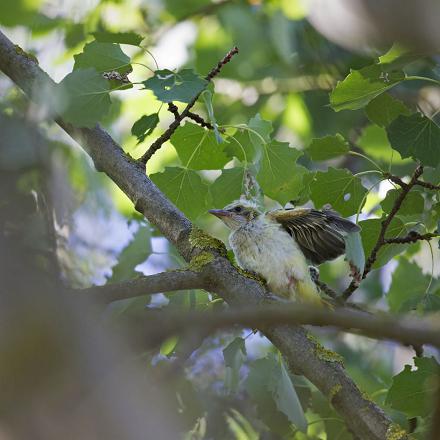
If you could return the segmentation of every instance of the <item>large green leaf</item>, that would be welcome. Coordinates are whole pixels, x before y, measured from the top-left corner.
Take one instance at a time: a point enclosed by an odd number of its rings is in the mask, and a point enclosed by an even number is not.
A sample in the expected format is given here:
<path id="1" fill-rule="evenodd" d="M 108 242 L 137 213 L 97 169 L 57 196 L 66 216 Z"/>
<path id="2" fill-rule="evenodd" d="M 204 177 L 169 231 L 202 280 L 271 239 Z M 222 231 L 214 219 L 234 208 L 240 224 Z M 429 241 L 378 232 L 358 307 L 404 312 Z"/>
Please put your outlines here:
<path id="1" fill-rule="evenodd" d="M 225 363 L 226 371 L 225 381 L 226 387 L 229 392 L 236 392 L 238 387 L 240 376 L 240 369 L 244 361 L 245 361 L 247 352 L 246 351 L 245 340 L 240 337 L 236 337 L 223 351 L 223 355 Z"/>
<path id="2" fill-rule="evenodd" d="M 117 282 L 131 279 L 140 274 L 134 270 L 136 266 L 144 262 L 148 258 L 152 251 L 151 244 L 151 234 L 149 226 L 141 224 L 128 245 L 123 250 L 119 256 L 117 264 L 112 269 L 112 275 L 109 281 L 112 282 Z"/>
<path id="3" fill-rule="evenodd" d="M 433 397 L 438 389 L 439 385 L 440 366 L 434 358 L 416 357 L 414 360 L 417 370 L 412 370 L 411 365 L 405 365 L 404 370 L 392 378 L 394 379 L 386 398 L 386 403 L 396 410 L 404 412 L 408 418 L 420 416 L 424 417 L 430 414 L 433 410 Z"/>
<path id="4" fill-rule="evenodd" d="M 178 128 L 171 138 L 171 142 L 176 150 L 179 157 L 183 165 L 188 168 L 197 170 L 210 169 L 221 169 L 230 159 L 224 151 L 223 143 L 218 144 L 212 131 L 207 130 L 195 124 L 187 122 L 183 127 Z"/>
<path id="5" fill-rule="evenodd" d="M 409 115 L 410 111 L 402 102 L 393 97 L 388 93 L 383 93 L 369 102 L 365 109 L 366 114 L 370 121 L 382 127 L 386 127 L 400 115 Z"/>
<path id="6" fill-rule="evenodd" d="M 332 208 L 345 217 L 355 214 L 360 209 L 366 190 L 362 185 L 361 180 L 345 169 L 336 169 L 331 167 L 325 172 L 318 171 L 310 185 L 311 198 L 314 203 L 316 208 L 320 208 L 326 204 L 330 204 Z"/>
<path id="7" fill-rule="evenodd" d="M 360 222 L 362 242 L 365 254 L 368 258 L 378 239 L 383 219 L 369 219 Z M 378 251 L 376 262 L 374 263 L 373 268 L 378 268 L 384 265 L 395 256 L 403 252 L 409 246 L 404 244 L 385 245 Z M 404 235 L 406 232 L 406 228 L 403 222 L 398 218 L 394 218 L 387 229 L 386 238 L 392 238 Z"/>
<path id="8" fill-rule="evenodd" d="M 383 68 L 378 64 L 374 64 L 363 68 L 359 70 L 351 70 L 350 74 L 342 81 L 338 82 L 335 88 L 330 95 L 330 103 L 332 108 L 336 111 L 345 110 L 354 110 L 359 109 L 365 106 L 373 99 L 379 95 L 405 79 L 405 75 L 403 71 L 385 72 Z"/>
<path id="9" fill-rule="evenodd" d="M 100 31 L 92 33 L 96 41 L 104 43 L 110 43 L 125 44 L 137 46 L 140 46 L 140 44 L 144 38 L 140 35 L 133 32 L 120 32 L 116 33 L 105 31 Z"/>
<path id="10" fill-rule="evenodd" d="M 422 270 L 416 263 L 412 263 L 404 258 L 399 258 L 399 264 L 392 276 L 392 282 L 387 296 L 387 300 L 391 311 L 396 312 L 405 312 L 410 310 L 416 306 L 418 302 L 422 299 L 430 282 L 430 276 L 423 274 Z"/>
<path id="11" fill-rule="evenodd" d="M 279 202 L 283 205 L 289 201 L 296 198 L 302 189 L 302 178 L 309 171 L 304 167 L 296 164 L 297 159 L 303 154 L 300 151 L 289 147 L 288 143 L 275 141 L 263 145 L 263 154 L 259 171 L 257 175 L 258 182 L 265 195 Z"/>
<path id="12" fill-rule="evenodd" d="M 424 199 L 420 192 L 412 191 L 407 194 L 398 211 L 398 215 L 408 216 L 422 214 L 424 210 Z M 381 203 L 382 208 L 384 212 L 389 213 L 393 207 L 396 200 L 399 196 L 402 190 L 392 189 L 387 192 L 385 199 Z"/>
<path id="13" fill-rule="evenodd" d="M 214 207 L 220 208 L 237 199 L 243 194 L 243 186 L 245 171 L 245 169 L 240 167 L 235 167 L 237 168 L 223 169 L 221 174 L 210 187 Z"/>
<path id="14" fill-rule="evenodd" d="M 339 134 L 333 135 L 329 135 L 321 138 L 317 138 L 313 139 L 310 145 L 306 151 L 308 153 L 312 160 L 318 161 L 331 159 L 338 156 L 345 154 L 349 151 L 349 147 L 348 143 L 343 136 Z"/>
<path id="15" fill-rule="evenodd" d="M 246 380 L 245 385 L 247 392 L 257 405 L 257 410 L 260 417 L 272 430 L 280 435 L 286 435 L 290 430 L 289 421 L 293 423 L 297 428 L 304 432 L 306 431 L 307 425 L 302 408 L 295 390 L 286 369 L 273 355 L 270 355 L 263 359 L 259 359 L 251 364 L 249 374 Z"/>
<path id="16" fill-rule="evenodd" d="M 108 82 L 94 69 L 78 69 L 69 74 L 57 85 L 56 94 L 58 101 L 56 104 L 58 112 L 68 122 L 79 127 L 87 127 L 91 128 L 108 113 L 111 103 L 109 95 L 109 91 Z"/>
<path id="17" fill-rule="evenodd" d="M 208 81 L 197 74 L 191 69 L 184 69 L 178 72 L 174 72 L 167 69 L 155 71 L 154 76 L 143 82 L 146 89 L 150 89 L 160 101 L 165 102 L 178 101 L 188 103 L 205 89 L 208 83 Z"/>
<path id="18" fill-rule="evenodd" d="M 345 236 L 346 258 L 349 263 L 351 267 L 355 268 L 358 274 L 362 274 L 365 266 L 365 256 L 362 244 L 361 236 L 359 232 L 353 232 L 349 233 Z"/>
<path id="19" fill-rule="evenodd" d="M 162 190 L 169 199 L 191 219 L 194 220 L 207 210 L 208 186 L 195 171 L 184 168 L 174 167 L 167 167 L 163 172 L 150 175 L 151 180 Z"/>
<path id="20" fill-rule="evenodd" d="M 225 148 L 225 152 L 230 158 L 235 157 L 243 163 L 247 164 L 247 163 L 251 164 L 257 161 L 261 156 L 261 147 L 255 147 L 249 136 L 249 131 L 244 129 L 238 129 L 233 135 L 229 136 L 229 144 Z"/>
<path id="21" fill-rule="evenodd" d="M 400 153 L 402 158 L 411 157 L 416 160 L 418 160 L 424 165 L 435 167 L 440 163 L 440 155 L 439 151 L 440 139 L 440 127 L 430 119 L 418 113 L 408 116 L 401 115 L 393 121 L 387 129 L 388 137 L 392 147 Z"/>
<path id="22" fill-rule="evenodd" d="M 93 41 L 85 45 L 83 52 L 74 56 L 75 62 L 74 69 L 82 69 L 92 67 L 101 73 L 103 72 L 116 71 L 122 74 L 129 73 L 132 69 L 130 63 L 130 58 L 123 52 L 118 44 L 110 43 L 104 43 Z"/>

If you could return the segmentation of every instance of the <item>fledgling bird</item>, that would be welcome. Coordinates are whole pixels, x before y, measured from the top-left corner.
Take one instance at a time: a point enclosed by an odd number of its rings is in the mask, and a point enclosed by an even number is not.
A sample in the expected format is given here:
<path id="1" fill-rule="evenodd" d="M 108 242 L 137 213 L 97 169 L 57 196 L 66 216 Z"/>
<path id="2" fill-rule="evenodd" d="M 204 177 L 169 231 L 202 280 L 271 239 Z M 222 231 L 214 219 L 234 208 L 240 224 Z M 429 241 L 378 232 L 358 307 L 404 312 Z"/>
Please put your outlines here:
<path id="1" fill-rule="evenodd" d="M 259 274 L 265 279 L 270 290 L 277 295 L 300 301 L 322 304 L 317 288 L 311 277 L 308 262 L 317 265 L 337 257 L 345 252 L 344 234 L 359 231 L 360 227 L 330 210 L 318 210 L 306 208 L 292 209 L 279 209 L 262 213 L 252 201 L 238 200 L 221 209 L 208 211 L 223 221 L 232 231 L 229 237 L 229 241 L 239 266 L 246 270 Z"/>

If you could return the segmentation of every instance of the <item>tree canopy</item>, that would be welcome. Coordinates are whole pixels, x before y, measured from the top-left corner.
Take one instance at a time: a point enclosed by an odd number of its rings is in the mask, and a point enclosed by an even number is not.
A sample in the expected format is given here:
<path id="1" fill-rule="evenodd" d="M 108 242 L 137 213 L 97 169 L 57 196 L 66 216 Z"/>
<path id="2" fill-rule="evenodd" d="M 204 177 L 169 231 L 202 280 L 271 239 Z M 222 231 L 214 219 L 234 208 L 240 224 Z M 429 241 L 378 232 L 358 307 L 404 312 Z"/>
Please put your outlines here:
<path id="1" fill-rule="evenodd" d="M 439 439 L 440 267 L 439 263 L 440 189 L 439 65 L 430 45 L 409 47 L 405 38 L 355 50 L 322 31 L 301 1 L 161 0 L 151 2 L 112 0 L 79 3 L 19 0 L 2 5 L 0 43 L 0 203 L 2 280 L 0 316 L 8 330 L 0 335 L 0 380 L 8 385 L 0 399 L 0 429 L 15 438 L 37 432 L 43 438 L 60 438 L 70 432 L 79 438 L 286 439 Z M 267 291 L 264 280 L 239 268 L 227 244 L 228 230 L 207 212 L 242 197 L 255 200 L 264 209 L 298 206 L 331 208 L 361 227 L 346 240 L 346 256 L 320 265 L 317 284 L 322 294 L 336 305 L 332 310 L 315 310 L 311 305 L 282 302 Z"/>

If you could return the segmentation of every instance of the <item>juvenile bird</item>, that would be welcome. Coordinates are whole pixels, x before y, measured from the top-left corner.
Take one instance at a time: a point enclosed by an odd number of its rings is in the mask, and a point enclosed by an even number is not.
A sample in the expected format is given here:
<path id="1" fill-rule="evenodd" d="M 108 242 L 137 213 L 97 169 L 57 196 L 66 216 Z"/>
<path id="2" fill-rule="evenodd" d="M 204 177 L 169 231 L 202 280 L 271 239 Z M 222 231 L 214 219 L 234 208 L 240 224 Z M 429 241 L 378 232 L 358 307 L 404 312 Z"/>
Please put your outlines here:
<path id="1" fill-rule="evenodd" d="M 318 290 L 311 277 L 308 262 L 316 265 L 335 258 L 345 252 L 344 234 L 359 231 L 359 227 L 330 210 L 318 210 L 306 208 L 294 209 L 279 209 L 263 213 L 250 201 L 238 200 L 221 209 L 208 211 L 223 221 L 232 231 L 229 237 L 229 241 L 239 266 L 246 270 L 257 273 L 265 279 L 270 290 L 277 295 L 296 300 L 321 304 Z"/>

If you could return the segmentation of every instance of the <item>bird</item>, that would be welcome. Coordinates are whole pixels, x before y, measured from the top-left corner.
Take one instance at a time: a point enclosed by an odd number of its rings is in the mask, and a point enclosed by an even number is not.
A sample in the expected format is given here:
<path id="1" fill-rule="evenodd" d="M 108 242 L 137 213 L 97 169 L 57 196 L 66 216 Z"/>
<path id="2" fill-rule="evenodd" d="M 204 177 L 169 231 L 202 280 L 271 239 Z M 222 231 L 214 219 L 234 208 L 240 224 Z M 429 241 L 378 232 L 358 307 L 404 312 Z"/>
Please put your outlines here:
<path id="1" fill-rule="evenodd" d="M 251 200 L 240 199 L 229 204 L 222 209 L 213 209 L 209 211 L 231 229 L 229 242 L 238 264 L 242 269 L 256 274 L 265 279 L 269 289 L 273 294 L 296 301 L 323 305 L 318 289 L 312 278 L 309 263 L 316 265 L 335 258 L 345 253 L 345 234 L 360 231 L 359 226 L 344 218 L 331 209 L 320 210 L 308 208 L 277 209 L 265 212 L 259 209 L 257 204 Z"/>

